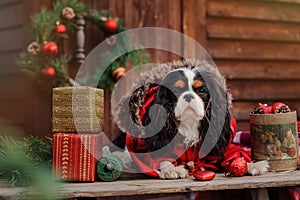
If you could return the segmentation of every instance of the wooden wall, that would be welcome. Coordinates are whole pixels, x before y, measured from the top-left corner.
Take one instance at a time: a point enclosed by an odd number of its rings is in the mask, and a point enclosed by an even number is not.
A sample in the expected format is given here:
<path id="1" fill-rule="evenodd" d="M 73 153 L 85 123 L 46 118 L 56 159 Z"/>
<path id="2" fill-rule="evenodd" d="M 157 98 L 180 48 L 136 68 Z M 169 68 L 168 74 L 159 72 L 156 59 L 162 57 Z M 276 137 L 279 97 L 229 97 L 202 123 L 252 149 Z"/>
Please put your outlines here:
<path id="1" fill-rule="evenodd" d="M 34 85 L 27 77 L 23 75 L 20 68 L 17 63 L 19 52 L 27 48 L 28 44 L 31 40 L 30 34 L 28 30 L 28 25 L 30 22 L 30 15 L 38 11 L 43 5 L 47 6 L 50 5 L 50 0 L 40 2 L 37 0 L 30 1 L 22 0 L 1 0 L 0 5 L 0 79 L 0 134 L 16 135 L 20 136 L 24 134 L 45 135 L 50 128 L 51 124 L 49 124 L 50 114 L 50 101 L 49 96 L 44 96 L 39 94 Z"/>
<path id="2" fill-rule="evenodd" d="M 181 32 L 191 37 L 204 46 L 228 81 L 228 85 L 233 95 L 234 101 L 233 115 L 238 121 L 238 130 L 249 130 L 249 113 L 259 102 L 271 104 L 277 101 L 283 101 L 300 114 L 300 22 L 300 0 L 275 0 L 271 1 L 261 0 L 255 0 L 251 1 L 243 0 L 149 0 L 142 1 L 134 0 L 123 1 L 113 0 L 95 0 L 91 2 L 95 8 L 111 10 L 114 15 L 125 18 L 128 28 L 152 26 L 170 28 Z M 176 58 L 158 51 L 151 54 L 155 61 L 164 62 Z M 183 51 L 191 53 L 194 49 L 183 44 Z"/>
<path id="3" fill-rule="evenodd" d="M 22 48 L 23 39 L 22 34 L 22 1 L 5 0 L 0 2 L 0 19 L 1 17 L 0 26 L 0 95 L 0 128 L 1 132 L 7 132 L 7 133 L 11 131 L 22 130 L 24 123 L 24 118 L 21 116 L 24 112 L 24 90 L 23 86 L 24 80 L 21 74 L 19 69 L 15 63 L 15 59 L 18 53 Z M 16 41 L 14 42 L 11 41 L 12 37 Z M 12 112 L 11 108 L 15 108 L 16 109 Z M 21 13 L 19 14 L 14 14 L 15 13 Z M 18 109 L 20 113 L 17 112 Z"/>
<path id="4" fill-rule="evenodd" d="M 101 9 L 109 9 L 115 17 L 125 18 L 126 28 L 149 27 L 163 27 L 179 31 L 191 37 L 203 45 L 212 57 L 223 74 L 227 77 L 229 86 L 233 94 L 234 100 L 233 114 L 238 119 L 238 130 L 248 130 L 249 113 L 258 102 L 271 103 L 281 100 L 300 113 L 300 68 L 299 64 L 300 58 L 300 0 L 180 0 L 82 0 L 92 8 Z M 15 62 L 19 51 L 26 48 L 31 38 L 26 30 L 29 23 L 29 15 L 38 11 L 42 5 L 51 6 L 51 0 L 38 1 L 14 0 L 0 0 L 0 15 L 1 19 L 0 26 L 0 120 L 1 127 L 15 127 L 24 129 L 27 134 L 44 135 L 50 132 L 51 99 L 46 95 L 41 95 L 27 78 L 23 76 Z M 104 39 L 98 29 L 90 24 L 86 25 L 86 54 Z M 180 57 L 163 51 L 149 50 L 154 62 L 166 62 Z M 188 46 L 182 41 L 182 50 L 185 54 L 192 55 L 196 53 L 193 46 Z M 71 74 L 75 74 L 78 66 L 71 65 L 70 70 Z M 111 124 L 111 120 L 107 115 L 107 123 Z M 109 112 L 109 103 L 106 108 Z M 156 42 L 160 42 L 158 36 Z"/>
<path id="5" fill-rule="evenodd" d="M 300 42 L 300 1 L 238 1 L 228 0 L 224 1 L 216 0 L 208 0 L 206 8 L 206 48 L 215 61 L 220 70 L 226 75 L 234 98 L 234 115 L 239 121 L 239 129 L 248 129 L 249 111 L 259 102 L 267 103 L 271 104 L 277 101 L 282 101 L 288 104 L 292 108 L 298 110 L 298 117 L 300 113 Z"/>

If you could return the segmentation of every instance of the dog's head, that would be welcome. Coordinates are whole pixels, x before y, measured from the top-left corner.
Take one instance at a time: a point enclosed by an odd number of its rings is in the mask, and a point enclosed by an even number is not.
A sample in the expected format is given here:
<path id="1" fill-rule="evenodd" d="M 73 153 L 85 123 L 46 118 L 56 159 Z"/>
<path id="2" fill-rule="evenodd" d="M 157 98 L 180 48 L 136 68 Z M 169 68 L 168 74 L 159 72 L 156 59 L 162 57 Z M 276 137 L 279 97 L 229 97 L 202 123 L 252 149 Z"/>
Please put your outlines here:
<path id="1" fill-rule="evenodd" d="M 206 136 L 211 120 L 211 113 L 212 105 L 211 107 L 212 98 L 209 90 L 214 88 L 209 88 L 203 75 L 207 75 L 207 73 L 195 67 L 196 68 L 181 68 L 170 71 L 163 79 L 158 89 L 154 100 L 153 105 L 157 104 L 162 106 L 167 114 L 166 121 L 162 120 L 164 117 L 159 111 L 150 117 L 147 112 L 143 118 L 143 126 L 152 123 L 159 125 L 162 122 L 162 130 L 157 134 L 146 139 L 146 143 L 151 151 L 157 150 L 169 144 L 177 134 L 180 134 L 179 141 L 187 147 L 194 145 L 198 145 L 200 146 Z M 230 115 L 226 106 L 226 117 L 221 135 L 211 153 L 213 154 L 220 153 L 222 149 L 227 146 L 231 135 L 230 122 Z M 208 73 L 208 76 L 213 76 L 212 74 Z"/>
<path id="2" fill-rule="evenodd" d="M 118 118 L 117 123 L 121 129 L 135 136 L 143 135 L 144 139 L 149 151 L 155 151 L 164 147 L 169 147 L 173 141 L 190 146 L 195 145 L 199 147 L 207 136 L 215 133 L 208 130 L 217 124 L 223 125 L 220 135 L 210 137 L 210 139 L 218 141 L 209 141 L 215 144 L 210 154 L 213 155 L 217 154 L 220 155 L 223 149 L 227 147 L 229 141 L 232 133 L 230 126 L 230 115 L 228 109 L 231 103 L 231 99 L 226 86 L 224 78 L 220 74 L 217 69 L 206 63 L 193 60 L 184 60 L 160 65 L 147 73 L 143 80 L 130 96 L 127 96 L 120 100 L 119 109 L 117 113 Z M 149 95 L 153 94 L 153 87 L 155 90 L 153 100 L 149 101 Z M 156 105 L 160 105 L 160 109 L 150 111 Z M 225 99 L 225 101 L 219 101 L 219 99 Z"/>

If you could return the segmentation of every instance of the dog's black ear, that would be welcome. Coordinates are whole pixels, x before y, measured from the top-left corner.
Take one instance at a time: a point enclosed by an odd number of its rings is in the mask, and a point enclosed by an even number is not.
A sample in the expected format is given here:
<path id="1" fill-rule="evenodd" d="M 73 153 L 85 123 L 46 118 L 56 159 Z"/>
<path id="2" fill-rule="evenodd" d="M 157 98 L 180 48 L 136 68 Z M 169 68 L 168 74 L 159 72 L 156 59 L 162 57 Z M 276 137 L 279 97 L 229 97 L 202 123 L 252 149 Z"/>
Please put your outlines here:
<path id="1" fill-rule="evenodd" d="M 231 115 L 228 109 L 227 108 L 226 117 L 225 115 L 225 120 L 222 132 L 217 143 L 216 150 L 218 152 L 222 154 L 226 149 L 230 142 L 230 140 L 233 134 L 230 124 L 231 119 Z"/>
<path id="2" fill-rule="evenodd" d="M 222 130 L 222 131 L 214 147 L 208 154 L 211 155 L 216 155 L 222 157 L 224 152 L 229 144 L 233 133 L 230 125 L 231 115 L 228 109 L 227 110 L 225 116 L 224 124 Z M 201 120 L 200 122 L 199 131 L 200 139 L 202 142 L 204 138 L 205 138 L 209 128 L 211 120 L 211 108 L 209 105 L 206 110 L 206 117 Z M 217 123 L 219 122 L 215 122 L 213 123 Z"/>
<path id="3" fill-rule="evenodd" d="M 167 146 L 177 133 L 177 123 L 175 117 L 174 108 L 178 99 L 176 97 L 171 90 L 166 87 L 161 85 L 158 89 L 155 97 L 150 109 L 146 112 L 143 118 L 143 124 L 145 127 L 146 136 L 149 136 L 145 139 L 150 151 L 155 151 Z"/>
<path id="4" fill-rule="evenodd" d="M 204 79 L 209 91 L 209 101 L 205 104 L 206 114 L 204 118 L 200 122 L 199 132 L 200 134 L 200 141 L 202 141 L 201 150 L 204 154 L 202 155 L 205 156 L 205 154 L 223 156 L 223 152 L 227 147 L 229 143 L 232 136 L 232 131 L 230 125 L 231 116 L 229 111 L 227 97 L 227 92 L 224 88 L 219 82 L 216 78 L 215 74 L 206 71 L 198 70 L 198 71 Z"/>

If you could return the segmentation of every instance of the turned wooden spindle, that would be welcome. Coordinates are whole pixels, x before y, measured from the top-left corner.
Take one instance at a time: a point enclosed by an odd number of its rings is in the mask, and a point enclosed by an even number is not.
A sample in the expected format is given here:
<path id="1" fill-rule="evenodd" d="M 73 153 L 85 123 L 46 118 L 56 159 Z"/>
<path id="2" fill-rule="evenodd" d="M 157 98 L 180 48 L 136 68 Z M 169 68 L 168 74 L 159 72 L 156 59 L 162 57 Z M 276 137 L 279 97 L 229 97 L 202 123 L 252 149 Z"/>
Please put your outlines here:
<path id="1" fill-rule="evenodd" d="M 76 56 L 77 63 L 83 63 L 83 62 L 85 58 L 84 47 L 85 38 L 84 29 L 85 21 L 83 16 L 77 16 L 76 24 L 77 26 L 77 36 L 76 34 L 77 41 L 77 45 Z"/>

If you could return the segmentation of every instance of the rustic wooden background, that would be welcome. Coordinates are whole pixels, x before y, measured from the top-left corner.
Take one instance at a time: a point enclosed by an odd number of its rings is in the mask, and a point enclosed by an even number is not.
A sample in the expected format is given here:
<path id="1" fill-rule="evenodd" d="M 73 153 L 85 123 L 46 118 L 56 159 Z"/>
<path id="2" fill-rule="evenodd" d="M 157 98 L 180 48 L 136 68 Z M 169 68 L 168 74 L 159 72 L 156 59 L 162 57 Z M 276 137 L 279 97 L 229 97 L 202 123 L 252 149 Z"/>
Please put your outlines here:
<path id="1" fill-rule="evenodd" d="M 278 101 L 282 101 L 300 113 L 300 29 L 300 0 L 179 0 L 82 0 L 93 8 L 100 9 L 109 9 L 113 15 L 125 19 L 126 28 L 149 27 L 164 27 L 179 31 L 191 37 L 200 43 L 212 57 L 221 71 L 228 78 L 228 85 L 234 97 L 234 105 L 233 114 L 238 121 L 238 130 L 249 130 L 249 113 L 258 102 L 271 103 Z M 29 16 L 39 10 L 42 5 L 51 8 L 51 0 L 35 1 L 20 0 L 1 0 L 0 5 L 0 22 L 0 126 L 0 131 L 10 133 L 19 130 L 24 134 L 45 135 L 51 132 L 51 99 L 49 95 L 41 93 L 36 88 L 21 72 L 15 61 L 19 52 L 26 48 L 31 38 L 26 30 L 30 21 Z M 103 40 L 100 31 L 94 26 L 87 24 L 86 29 L 86 54 Z M 178 58 L 177 56 L 166 52 L 150 50 L 153 62 L 166 62 Z M 182 42 L 182 52 L 192 55 L 196 52 L 192 46 L 187 46 Z M 74 75 L 78 69 L 78 65 L 71 64 L 70 73 Z M 111 121 L 107 116 L 107 125 Z M 108 103 L 105 109 L 109 109 Z"/>

